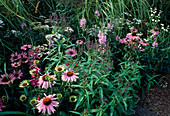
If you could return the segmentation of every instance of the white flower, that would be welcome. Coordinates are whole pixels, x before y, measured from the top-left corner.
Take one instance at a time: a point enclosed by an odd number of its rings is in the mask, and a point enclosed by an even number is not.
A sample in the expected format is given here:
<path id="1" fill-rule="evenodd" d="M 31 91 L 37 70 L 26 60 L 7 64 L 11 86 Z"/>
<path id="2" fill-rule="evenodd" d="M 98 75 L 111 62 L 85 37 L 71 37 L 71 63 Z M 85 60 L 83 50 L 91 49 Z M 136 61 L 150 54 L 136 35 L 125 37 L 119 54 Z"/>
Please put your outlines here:
<path id="1" fill-rule="evenodd" d="M 153 22 L 156 20 L 152 19 Z"/>
<path id="2" fill-rule="evenodd" d="M 72 33 L 70 32 L 74 32 L 74 31 L 71 27 L 65 27 L 67 28 L 63 31 L 69 32 Z"/>

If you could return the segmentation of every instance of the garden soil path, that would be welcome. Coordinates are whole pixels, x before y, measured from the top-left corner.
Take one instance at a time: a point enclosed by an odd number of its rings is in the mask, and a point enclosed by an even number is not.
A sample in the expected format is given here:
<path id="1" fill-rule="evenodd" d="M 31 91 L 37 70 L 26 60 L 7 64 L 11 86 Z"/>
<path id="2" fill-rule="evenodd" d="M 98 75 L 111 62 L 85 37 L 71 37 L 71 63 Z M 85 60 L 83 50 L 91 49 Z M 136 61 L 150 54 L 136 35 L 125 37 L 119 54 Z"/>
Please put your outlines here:
<path id="1" fill-rule="evenodd" d="M 143 106 L 144 104 L 144 107 L 148 109 L 158 116 L 170 116 L 170 73 L 169 73 L 163 77 L 162 76 L 162 80 L 159 82 L 163 82 L 166 86 L 162 87 L 164 86 L 156 86 L 158 85 L 151 87 L 150 91 L 145 100 Z"/>

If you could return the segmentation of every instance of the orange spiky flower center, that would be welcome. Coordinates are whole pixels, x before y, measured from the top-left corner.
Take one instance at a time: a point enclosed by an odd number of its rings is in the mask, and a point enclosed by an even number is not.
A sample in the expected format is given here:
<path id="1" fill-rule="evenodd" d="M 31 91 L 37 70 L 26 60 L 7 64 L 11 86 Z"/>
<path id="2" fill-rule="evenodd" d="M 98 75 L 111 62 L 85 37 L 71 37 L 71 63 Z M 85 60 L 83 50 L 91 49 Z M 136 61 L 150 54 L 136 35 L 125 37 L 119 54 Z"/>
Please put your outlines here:
<path id="1" fill-rule="evenodd" d="M 72 71 L 68 71 L 67 74 L 67 76 L 72 76 L 73 74 L 73 72 Z"/>
<path id="2" fill-rule="evenodd" d="M 48 97 L 47 97 L 43 99 L 43 103 L 44 105 L 48 105 L 52 102 L 50 98 Z"/>

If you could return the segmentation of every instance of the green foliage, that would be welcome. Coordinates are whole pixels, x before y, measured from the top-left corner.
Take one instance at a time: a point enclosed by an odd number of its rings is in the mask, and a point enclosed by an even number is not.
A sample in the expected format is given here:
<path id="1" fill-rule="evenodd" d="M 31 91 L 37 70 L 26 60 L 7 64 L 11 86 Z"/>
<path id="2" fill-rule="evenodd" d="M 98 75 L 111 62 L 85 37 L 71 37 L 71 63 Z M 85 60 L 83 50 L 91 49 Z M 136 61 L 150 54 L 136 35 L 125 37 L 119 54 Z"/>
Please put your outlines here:
<path id="1" fill-rule="evenodd" d="M 55 109 L 54 115 L 60 115 L 101 116 L 112 116 L 131 115 L 134 107 L 145 93 L 149 91 L 152 84 L 157 83 L 162 75 L 170 71 L 169 56 L 169 30 L 168 23 L 162 24 L 162 18 L 166 17 L 165 13 L 169 7 L 167 6 L 163 12 L 154 8 L 150 9 L 151 6 L 156 6 L 159 2 L 164 3 L 159 5 L 159 9 L 163 9 L 164 4 L 168 1 L 157 1 L 153 2 L 140 0 L 66 0 L 42 0 L 38 1 L 30 0 L 25 1 L 15 0 L 2 0 L 0 3 L 0 18 L 4 23 L 0 37 L 0 59 L 2 59 L 0 73 L 7 75 L 10 71 L 22 69 L 24 75 L 21 81 L 17 80 L 11 83 L 0 86 L 0 97 L 5 96 L 3 103 L 7 107 L 1 109 L 6 112 L 1 112 L 0 115 L 17 114 L 27 115 L 31 114 L 36 115 L 43 115 L 38 113 L 36 105 L 31 105 L 30 100 L 39 98 L 43 100 L 44 94 L 49 95 L 58 94 L 62 95 L 55 101 L 59 102 L 59 107 Z M 23 64 L 19 67 L 15 68 L 11 66 L 10 58 L 12 53 L 17 52 L 22 53 L 21 47 L 25 44 L 32 44 L 32 47 L 26 51 L 29 56 L 29 64 Z M 138 43 L 131 44 L 129 39 L 129 44 L 120 41 L 124 38 L 128 39 L 127 34 L 132 34 L 132 29 L 139 29 L 136 34 L 140 34 Z M 44 79 L 45 81 L 56 82 L 47 86 L 53 86 L 45 89 L 36 85 L 31 85 L 33 79 L 37 80 L 49 73 Z M 71 71 L 75 73 L 79 73 L 78 77 L 72 82 L 64 81 L 63 76 L 66 73 L 65 70 Z M 20 82 L 24 80 L 28 80 L 29 85 L 23 89 L 19 87 Z M 68 49 L 73 49 L 77 51 L 76 55 L 72 56 L 67 53 Z M 66 68 L 61 72 L 55 69 L 60 65 Z M 28 98 L 25 101 L 19 100 L 20 95 L 24 95 Z M 106 37 L 107 41 L 101 44 L 103 40 L 99 40 L 99 36 Z M 150 33 L 152 29 L 159 30 L 159 34 Z M 86 23 L 80 26 L 83 18 L 86 19 Z M 78 39 L 84 42 L 81 44 L 76 44 Z M 147 45 L 140 44 L 144 39 Z M 8 111 L 15 106 L 14 111 Z M 34 63 L 36 59 L 38 62 Z M 40 67 L 42 71 L 38 70 Z M 16 111 L 22 107 L 24 108 Z M 41 57 L 37 57 L 39 54 Z"/>

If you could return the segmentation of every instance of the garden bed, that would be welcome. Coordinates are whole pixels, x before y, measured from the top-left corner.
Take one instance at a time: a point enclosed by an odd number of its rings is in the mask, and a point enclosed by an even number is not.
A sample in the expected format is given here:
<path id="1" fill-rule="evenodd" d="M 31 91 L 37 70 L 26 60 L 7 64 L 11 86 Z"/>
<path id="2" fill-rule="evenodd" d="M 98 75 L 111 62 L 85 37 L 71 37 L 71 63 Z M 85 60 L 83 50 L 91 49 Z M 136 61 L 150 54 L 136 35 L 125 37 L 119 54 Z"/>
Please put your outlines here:
<path id="1" fill-rule="evenodd" d="M 153 7 L 148 1 L 134 0 L 127 1 L 93 0 L 72 0 L 64 1 L 60 0 L 42 1 L 21 1 L 13 0 L 10 3 L 3 0 L 0 3 L 0 26 L 1 31 L 0 34 L 0 67 L 0 115 L 50 115 L 73 116 L 77 115 L 82 116 L 95 116 L 148 115 L 166 115 L 169 113 L 167 108 L 169 103 L 168 99 L 169 89 L 169 79 L 162 76 L 170 70 L 169 53 L 169 25 L 163 18 L 168 10 L 157 7 Z M 161 88 L 152 85 L 162 85 L 167 88 Z"/>

